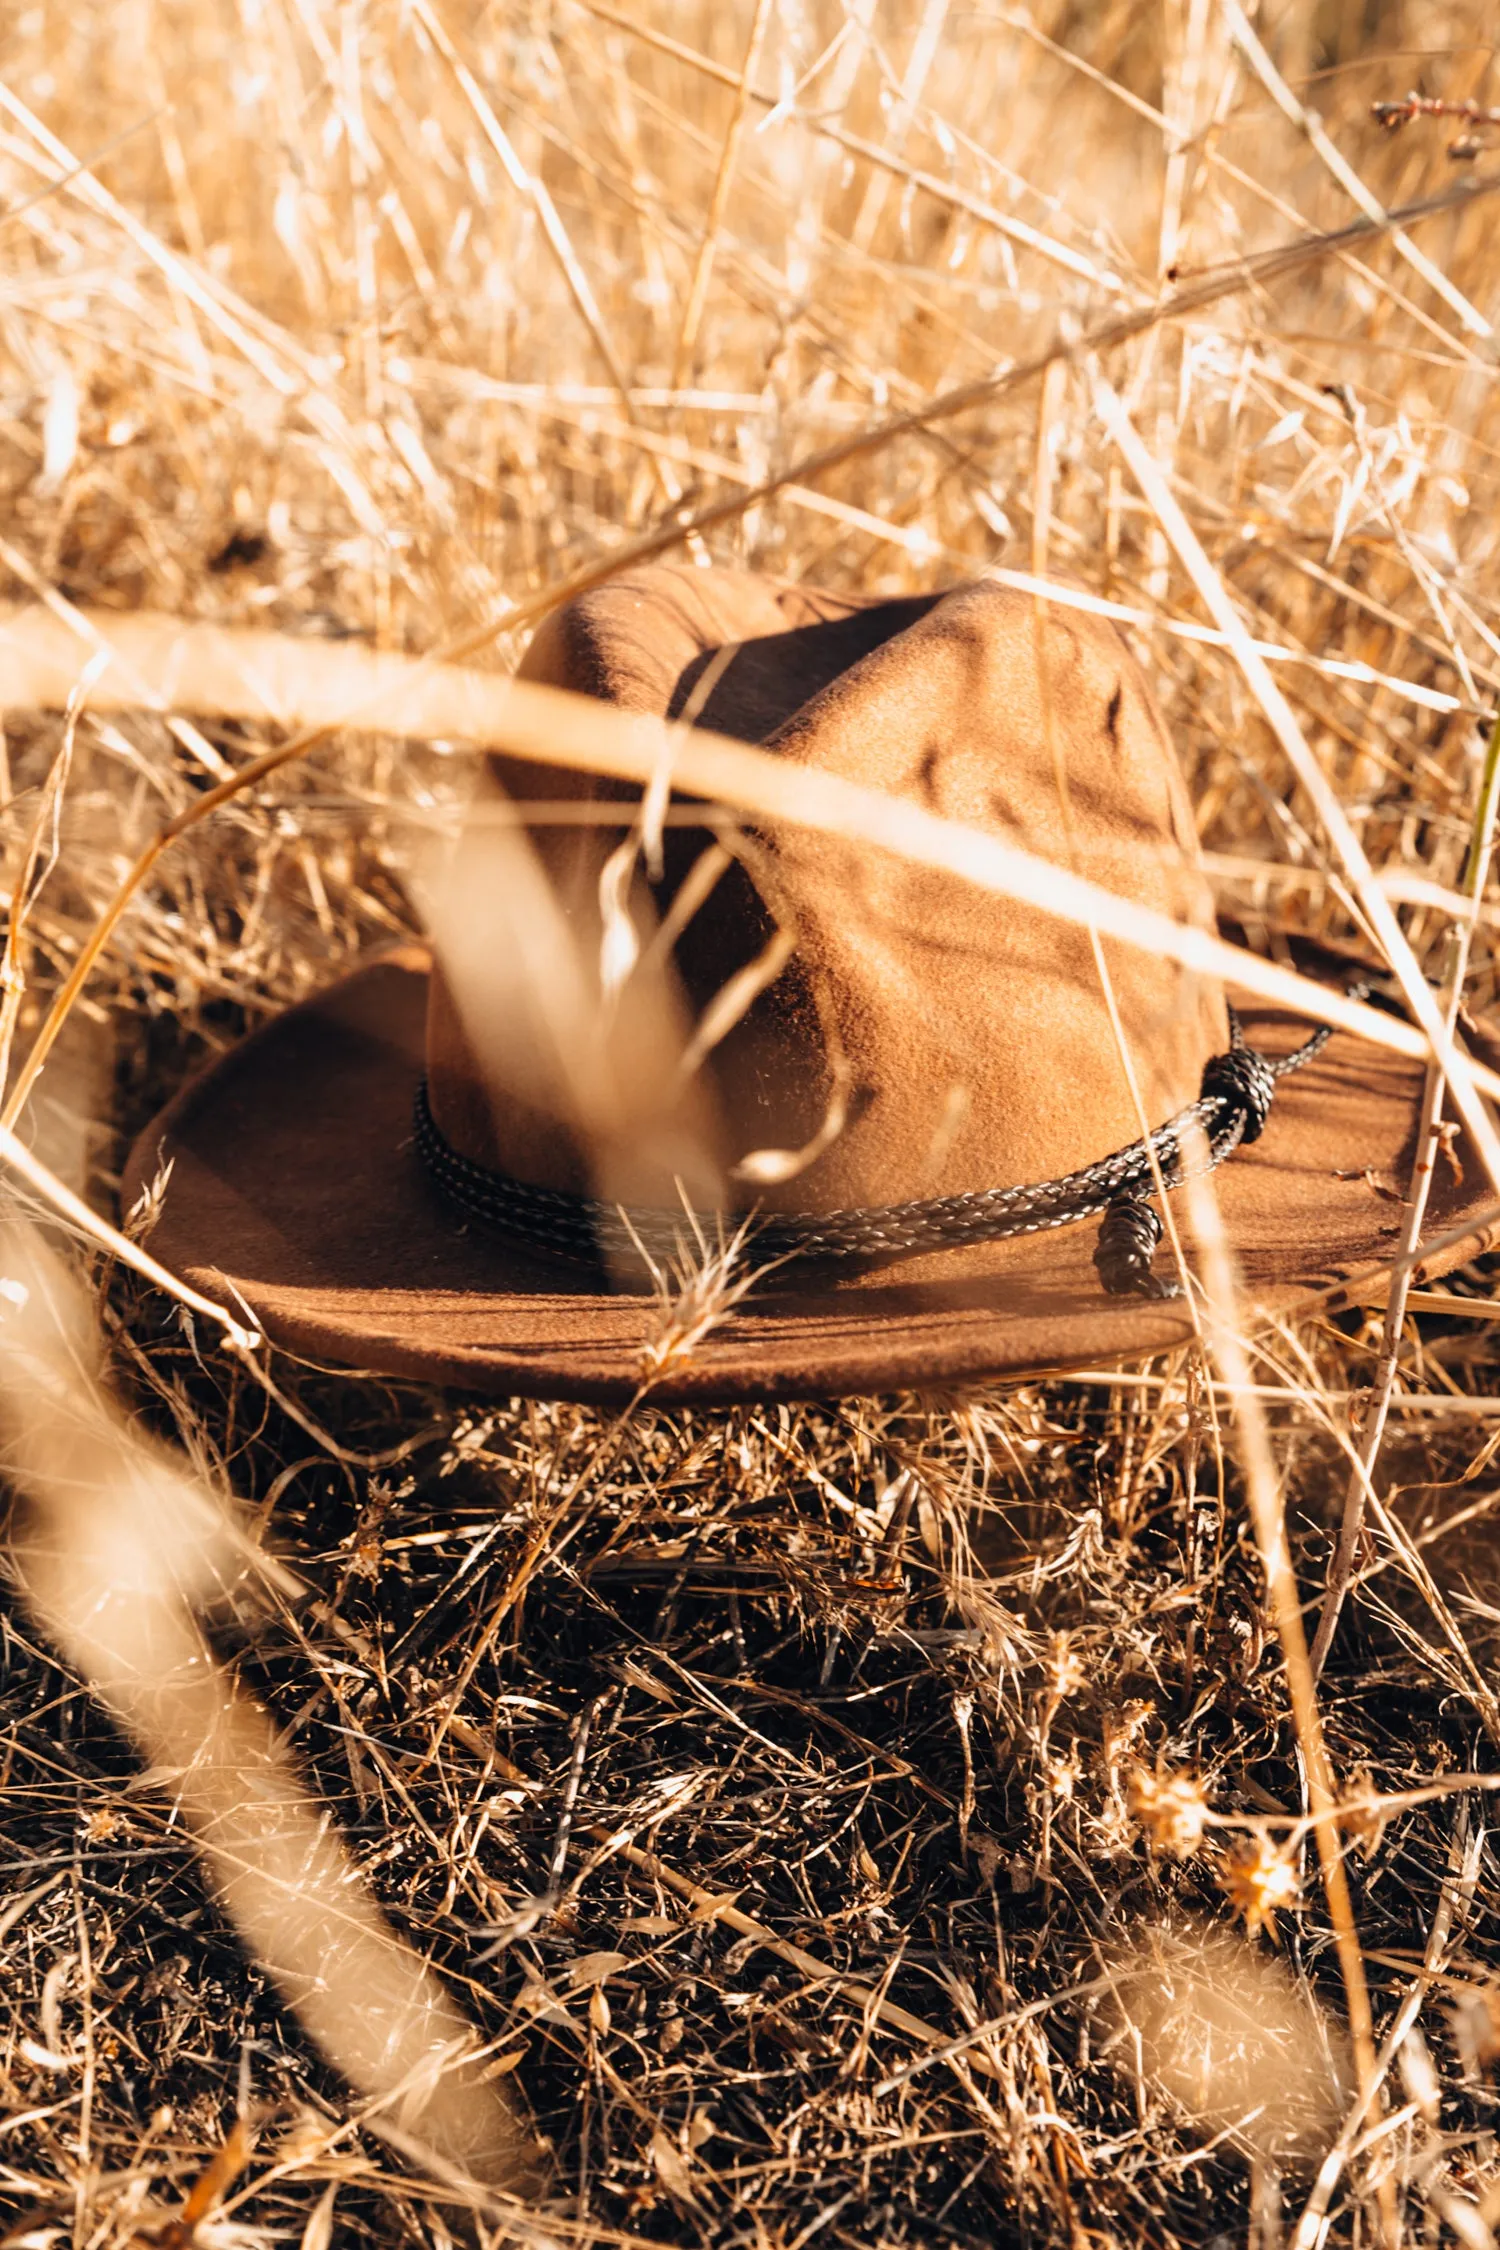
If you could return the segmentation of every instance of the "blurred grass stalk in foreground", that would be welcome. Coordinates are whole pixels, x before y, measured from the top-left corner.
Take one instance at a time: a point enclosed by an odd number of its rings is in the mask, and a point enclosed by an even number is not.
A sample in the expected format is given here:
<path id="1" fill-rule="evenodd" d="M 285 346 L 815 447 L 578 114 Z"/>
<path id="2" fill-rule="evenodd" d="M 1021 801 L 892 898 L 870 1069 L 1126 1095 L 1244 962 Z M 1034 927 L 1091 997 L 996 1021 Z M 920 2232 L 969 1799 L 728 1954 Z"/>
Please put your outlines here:
<path id="1" fill-rule="evenodd" d="M 216 1895 L 239 1935 L 336 2070 L 369 2102 L 444 2157 L 491 2183 L 520 2187 L 539 2177 L 538 2151 L 500 2086 L 475 2071 L 475 2034 L 422 1959 L 391 1930 L 277 1741 L 271 1722 L 219 1666 L 198 1618 L 244 1578 L 247 1556 L 221 1501 L 166 1451 L 129 1426 L 101 1387 L 97 1333 L 85 1289 L 29 1222 L 12 1213 L 0 1220 L 0 1439 L 7 1478 L 24 1500 L 10 1555 L 27 1599 L 57 1648 L 134 1738 L 202 1851 Z"/>

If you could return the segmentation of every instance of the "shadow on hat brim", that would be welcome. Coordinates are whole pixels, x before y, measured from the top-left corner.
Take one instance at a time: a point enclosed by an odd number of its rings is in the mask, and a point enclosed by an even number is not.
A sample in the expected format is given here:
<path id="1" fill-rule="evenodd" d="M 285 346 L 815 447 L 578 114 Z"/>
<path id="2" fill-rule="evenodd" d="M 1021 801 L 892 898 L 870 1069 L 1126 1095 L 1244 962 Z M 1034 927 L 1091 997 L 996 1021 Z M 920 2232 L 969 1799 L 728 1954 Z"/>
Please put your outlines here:
<path id="1" fill-rule="evenodd" d="M 661 1326 L 655 1299 L 588 1289 L 573 1266 L 544 1261 L 458 1218 L 430 1187 L 411 1145 L 412 1100 L 423 1068 L 428 953 L 413 947 L 377 960 L 257 1031 L 181 1092 L 131 1150 L 122 1193 L 127 1208 L 168 1158 L 174 1165 L 150 1249 L 170 1269 L 225 1304 L 247 1303 L 277 1344 L 317 1362 L 513 1395 L 620 1404 L 640 1389 L 643 1350 Z M 1092 1267 L 1094 1224 L 926 1257 L 805 1293 L 770 1278 L 692 1351 L 651 1381 L 650 1397 L 665 1402 L 795 1399 L 942 1387 L 1149 1356 L 1185 1341 L 1193 1329 L 1184 1305 L 1104 1297 Z M 1215 1186 L 1250 1306 L 1284 1313 L 1336 1289 L 1341 1303 L 1378 1300 L 1399 1236 L 1423 1085 L 1423 1065 L 1337 1033 L 1317 1059 L 1281 1085 L 1263 1138 L 1216 1173 Z M 1477 1158 L 1460 1143 L 1456 1166 L 1441 1162 L 1429 1207 L 1429 1237 L 1460 1224 L 1491 1201 Z M 1307 1023 L 1246 997 L 1239 1002 L 1250 1042 L 1276 1055 L 1305 1039 Z M 1476 1254 L 1477 1237 L 1432 1260 L 1434 1275 Z"/>

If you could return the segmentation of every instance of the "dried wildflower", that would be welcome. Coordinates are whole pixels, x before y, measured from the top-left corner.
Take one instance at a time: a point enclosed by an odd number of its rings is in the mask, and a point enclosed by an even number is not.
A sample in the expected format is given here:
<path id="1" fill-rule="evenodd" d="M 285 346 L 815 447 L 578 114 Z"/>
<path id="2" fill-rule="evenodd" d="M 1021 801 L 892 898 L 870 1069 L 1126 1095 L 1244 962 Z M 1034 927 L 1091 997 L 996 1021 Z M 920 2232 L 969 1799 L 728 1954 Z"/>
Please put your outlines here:
<path id="1" fill-rule="evenodd" d="M 1049 1700 L 1054 1711 L 1063 1700 L 1077 1692 L 1084 1683 L 1086 1675 L 1082 1662 L 1072 1647 L 1070 1634 L 1064 1630 L 1055 1633 L 1051 1638 L 1047 1661 Z"/>
<path id="2" fill-rule="evenodd" d="M 1064 1804 L 1073 1801 L 1081 1774 L 1081 1768 L 1076 1749 L 1072 1749 L 1066 1756 L 1045 1760 L 1043 1770 L 1047 1788 L 1054 1799 Z"/>
<path id="3" fill-rule="evenodd" d="M 1135 1767 L 1130 1772 L 1127 1784 L 1127 1800 L 1130 1813 L 1145 1834 L 1152 1853 L 1180 1860 L 1188 1858 L 1200 1845 L 1208 1816 L 1208 1806 L 1201 1780 L 1190 1772 Z"/>
<path id="4" fill-rule="evenodd" d="M 1294 1858 L 1261 1835 L 1246 1840 L 1225 1856 L 1218 1876 L 1219 1885 L 1236 1912 L 1244 1917 L 1247 1934 L 1252 1936 L 1264 1928 L 1274 1939 L 1276 1913 L 1295 1910 L 1300 1901 L 1300 1879 Z"/>
<path id="5" fill-rule="evenodd" d="M 84 1817 L 81 1826 L 83 1841 L 90 1847 L 100 1847 L 123 1840 L 133 1839 L 135 1830 L 127 1815 L 110 1805 L 93 1807 Z"/>

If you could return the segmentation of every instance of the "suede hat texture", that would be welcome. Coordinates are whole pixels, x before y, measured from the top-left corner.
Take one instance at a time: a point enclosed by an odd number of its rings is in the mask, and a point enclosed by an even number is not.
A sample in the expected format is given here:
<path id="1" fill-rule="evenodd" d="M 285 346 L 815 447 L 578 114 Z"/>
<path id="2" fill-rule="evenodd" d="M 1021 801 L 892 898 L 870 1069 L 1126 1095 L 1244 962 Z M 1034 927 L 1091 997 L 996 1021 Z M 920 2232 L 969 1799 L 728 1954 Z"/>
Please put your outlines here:
<path id="1" fill-rule="evenodd" d="M 891 855 L 790 825 L 748 834 L 689 804 L 641 844 L 639 791 L 496 755 L 431 899 L 438 944 L 382 956 L 254 1034 L 182 1091 L 130 1153 L 127 1201 L 173 1161 L 151 1250 L 205 1292 L 246 1301 L 276 1341 L 312 1359 L 525 1396 L 720 1401 L 940 1386 L 1155 1353 L 1192 1333 L 1187 1299 L 1104 1293 L 1088 1224 L 884 1252 L 879 1220 L 894 1210 L 947 1208 L 1089 1167 L 1197 1101 L 1206 1065 L 1232 1042 L 1226 993 L 1199 974 Z M 655 566 L 619 577 L 546 620 L 525 656 L 522 675 L 656 715 L 690 720 L 996 835 L 1176 920 L 1211 930 L 1214 914 L 1183 779 L 1143 675 L 1114 626 L 988 584 L 865 605 L 732 572 Z M 1323 1292 L 1376 1296 L 1397 1239 L 1423 1084 L 1423 1066 L 1337 1034 L 1277 1090 L 1261 1135 L 1226 1158 L 1213 1181 L 1250 1303 L 1285 1311 Z M 590 1212 L 643 1214 L 690 1246 L 689 1205 L 709 1242 L 754 1213 L 740 1268 L 754 1269 L 758 1245 L 868 1220 L 869 1254 L 783 1256 L 695 1336 L 667 1311 L 677 1284 L 630 1254 L 576 1255 Z M 1433 1190 L 1428 1231 L 1454 1226 L 1486 1200 L 1479 1164 L 1462 1143 Z M 1243 1038 L 1273 1062 L 1306 1039 L 1299 1019 L 1241 997 Z M 530 1218 L 491 1224 L 489 1190 Z"/>

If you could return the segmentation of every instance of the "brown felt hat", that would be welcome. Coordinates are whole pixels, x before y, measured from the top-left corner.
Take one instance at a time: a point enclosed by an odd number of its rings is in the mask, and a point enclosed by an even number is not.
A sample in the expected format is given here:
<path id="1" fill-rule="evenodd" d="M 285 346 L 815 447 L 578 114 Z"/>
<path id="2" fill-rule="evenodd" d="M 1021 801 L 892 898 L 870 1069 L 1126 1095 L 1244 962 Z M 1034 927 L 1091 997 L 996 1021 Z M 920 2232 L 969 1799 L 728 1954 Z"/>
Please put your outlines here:
<path id="1" fill-rule="evenodd" d="M 708 808 L 680 805 L 657 831 L 631 789 L 495 757 L 453 858 L 428 885 L 436 944 L 380 958 L 256 1033 L 180 1094 L 131 1151 L 127 1201 L 173 1162 L 151 1250 L 205 1292 L 248 1303 L 274 1339 L 312 1359 L 529 1396 L 710 1401 L 938 1386 L 1155 1353 L 1192 1333 L 1152 1196 L 1205 1147 L 1249 1302 L 1282 1311 L 1331 1288 L 1374 1297 L 1397 1240 L 1422 1091 L 1422 1066 L 1338 1034 L 1278 1080 L 1309 1027 L 1185 969 L 905 860 L 806 829 L 743 833 Z M 619 577 L 546 621 L 521 667 L 526 677 L 734 735 L 1000 837 L 1184 924 L 1214 925 L 1189 799 L 1145 680 L 1115 627 L 984 583 L 926 598 L 861 605 L 731 572 L 654 567 Z M 1431 1199 L 1430 1232 L 1455 1226 L 1486 1199 L 1478 1162 L 1461 1147 Z M 721 1291 L 679 1293 L 750 1215 Z"/>

